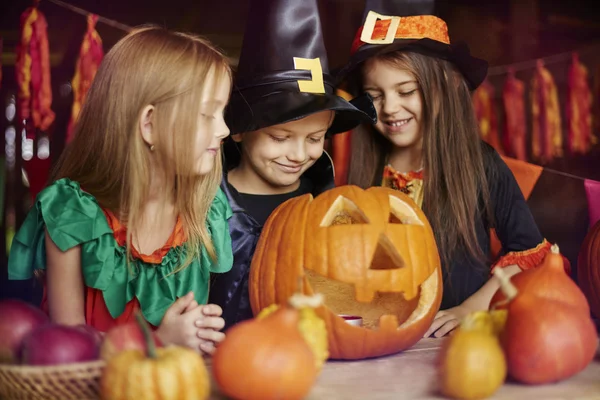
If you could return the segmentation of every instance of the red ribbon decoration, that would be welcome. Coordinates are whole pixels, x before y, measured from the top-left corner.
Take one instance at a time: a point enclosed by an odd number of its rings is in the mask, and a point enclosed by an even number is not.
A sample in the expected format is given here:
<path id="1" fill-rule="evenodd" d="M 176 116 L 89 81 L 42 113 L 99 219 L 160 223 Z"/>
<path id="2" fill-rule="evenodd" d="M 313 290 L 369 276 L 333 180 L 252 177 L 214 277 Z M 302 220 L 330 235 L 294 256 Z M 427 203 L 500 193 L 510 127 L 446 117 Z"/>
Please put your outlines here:
<path id="1" fill-rule="evenodd" d="M 511 69 L 503 87 L 503 102 L 505 111 L 504 130 L 503 141 L 504 147 L 511 156 L 522 161 L 526 161 L 527 157 L 526 144 L 526 121 L 525 116 L 524 87 L 524 82 L 516 78 L 513 70 Z"/>
<path id="2" fill-rule="evenodd" d="M 549 71 L 545 68 L 542 60 L 538 60 L 531 85 L 532 129 L 532 154 L 534 159 L 542 163 L 550 162 L 556 157 L 563 157 L 563 144 L 560 112 L 557 88 L 553 78 Z"/>
<path id="3" fill-rule="evenodd" d="M 591 90 L 588 83 L 588 70 L 579 60 L 578 53 L 572 53 L 572 63 L 569 69 L 568 76 L 568 82 L 567 105 L 566 109 L 568 132 L 568 147 L 571 154 L 581 153 L 584 154 L 589 152 L 591 146 L 595 139 L 592 134 L 592 115 L 591 111 L 592 103 L 592 97 Z"/>
<path id="4" fill-rule="evenodd" d="M 87 18 L 87 29 L 84 36 L 76 66 L 75 74 L 72 80 L 73 98 L 72 112 L 67 131 L 67 143 L 72 140 L 74 132 L 74 127 L 90 86 L 93 80 L 104 55 L 101 38 L 95 28 L 98 19 L 98 15 L 90 14 Z"/>

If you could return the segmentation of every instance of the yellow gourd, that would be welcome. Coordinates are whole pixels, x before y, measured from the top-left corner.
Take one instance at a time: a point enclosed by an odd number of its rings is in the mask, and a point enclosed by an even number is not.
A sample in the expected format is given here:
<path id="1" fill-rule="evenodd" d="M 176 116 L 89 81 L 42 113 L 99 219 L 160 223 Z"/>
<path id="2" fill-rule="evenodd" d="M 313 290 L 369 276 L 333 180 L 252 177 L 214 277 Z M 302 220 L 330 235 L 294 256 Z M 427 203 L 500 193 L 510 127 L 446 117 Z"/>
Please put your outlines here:
<path id="1" fill-rule="evenodd" d="M 108 361 L 102 376 L 100 386 L 101 400 L 206 400 L 210 393 L 210 379 L 202 357 L 192 349 L 176 346 L 171 346 L 163 348 L 155 348 L 149 328 L 139 313 L 136 317 L 142 328 L 146 339 L 147 349 L 146 353 L 139 350 L 125 350 L 115 355 Z"/>
<path id="2" fill-rule="evenodd" d="M 502 310 L 489 312 L 479 311 L 467 315 L 455 332 L 446 340 L 441 349 L 438 361 L 438 377 L 442 394 L 451 398 L 465 400 L 483 399 L 493 394 L 503 383 L 507 374 L 507 364 L 498 337 L 506 318 L 506 312 Z"/>

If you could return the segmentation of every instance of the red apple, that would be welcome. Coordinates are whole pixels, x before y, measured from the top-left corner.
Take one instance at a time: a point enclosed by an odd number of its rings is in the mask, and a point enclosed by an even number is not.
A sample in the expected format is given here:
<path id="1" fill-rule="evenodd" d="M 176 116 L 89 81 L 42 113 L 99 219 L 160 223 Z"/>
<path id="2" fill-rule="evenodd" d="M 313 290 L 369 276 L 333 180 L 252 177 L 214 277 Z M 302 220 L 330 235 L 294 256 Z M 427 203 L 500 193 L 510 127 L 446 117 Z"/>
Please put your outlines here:
<path id="1" fill-rule="evenodd" d="M 24 338 L 22 346 L 22 363 L 29 365 L 54 365 L 90 361 L 98 359 L 98 349 L 94 335 L 76 327 L 50 324 L 41 327 L 33 331 Z"/>
<path id="2" fill-rule="evenodd" d="M 133 349 L 145 351 L 147 346 L 142 332 L 137 322 L 133 321 L 110 329 L 105 335 L 100 350 L 100 358 L 107 360 L 121 351 Z M 162 343 L 154 332 L 153 334 L 154 342 L 157 347 L 163 347 Z"/>
<path id="3" fill-rule="evenodd" d="M 84 332 L 91 334 L 95 341 L 96 345 L 98 348 L 102 345 L 103 339 L 103 334 L 98 330 L 92 326 L 90 325 L 85 324 L 82 324 L 75 326 L 75 328 L 83 331 Z"/>
<path id="4" fill-rule="evenodd" d="M 45 324 L 49 323 L 49 318 L 41 309 L 37 308 L 30 304 L 20 300 L 12 299 L 0 301 L 0 363 L 16 363 L 21 358 L 19 353 L 23 338 L 33 330 Z"/>

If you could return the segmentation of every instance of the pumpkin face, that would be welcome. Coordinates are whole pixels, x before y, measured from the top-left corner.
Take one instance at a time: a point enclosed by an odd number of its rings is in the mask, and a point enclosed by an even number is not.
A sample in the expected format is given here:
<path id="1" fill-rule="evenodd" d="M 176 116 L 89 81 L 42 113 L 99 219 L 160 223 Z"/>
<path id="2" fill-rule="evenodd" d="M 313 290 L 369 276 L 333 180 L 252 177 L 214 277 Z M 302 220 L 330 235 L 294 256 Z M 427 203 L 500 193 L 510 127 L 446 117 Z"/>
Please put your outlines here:
<path id="1" fill-rule="evenodd" d="M 442 287 L 440 261 L 432 230 L 424 214 L 408 196 L 388 188 L 376 187 L 365 190 L 350 185 L 333 188 L 314 199 L 310 194 L 288 200 L 274 211 L 265 225 L 253 259 L 250 276 L 250 298 L 254 314 L 274 303 L 283 304 L 297 289 L 298 278 L 303 277 L 303 290 L 306 294 L 321 293 L 325 296 L 324 306 L 315 310 L 327 324 L 330 356 L 336 359 L 357 359 L 392 354 L 410 347 L 420 339 L 429 327 L 441 303 Z M 363 320 L 363 327 L 349 325 L 339 315 L 359 315 Z"/>

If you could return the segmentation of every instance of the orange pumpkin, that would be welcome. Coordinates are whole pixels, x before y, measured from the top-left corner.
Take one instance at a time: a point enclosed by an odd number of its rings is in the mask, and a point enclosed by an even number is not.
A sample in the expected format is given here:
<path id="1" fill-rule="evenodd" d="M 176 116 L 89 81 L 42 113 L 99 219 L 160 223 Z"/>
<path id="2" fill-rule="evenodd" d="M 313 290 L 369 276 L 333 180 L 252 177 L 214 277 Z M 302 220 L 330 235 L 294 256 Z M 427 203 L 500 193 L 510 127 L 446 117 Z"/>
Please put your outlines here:
<path id="1" fill-rule="evenodd" d="M 238 324 L 228 330 L 226 338 L 217 348 L 212 361 L 212 372 L 222 392 L 233 399 L 242 400 L 275 400 L 279 399 L 298 400 L 305 398 L 312 387 L 322 367 L 321 351 L 328 351 L 317 344 L 325 341 L 324 323 L 314 315 L 306 317 L 303 312 L 321 304 L 321 296 L 308 297 L 298 294 L 291 297 L 287 307 L 278 307 L 267 314 Z"/>
<path id="2" fill-rule="evenodd" d="M 543 384 L 563 380 L 583 370 L 592 360 L 596 354 L 598 339 L 595 327 L 590 317 L 589 309 L 584 296 L 565 272 L 562 257 L 557 246 L 553 245 L 551 251 L 537 268 L 540 272 L 537 281 L 521 281 L 520 285 L 513 284 L 513 278 L 509 278 L 500 267 L 493 272 L 501 283 L 501 288 L 507 301 L 507 319 L 504 327 L 500 334 L 500 340 L 506 356 L 509 374 L 517 381 L 530 384 Z M 513 276 L 516 284 L 517 278 L 523 273 Z"/>
<path id="3" fill-rule="evenodd" d="M 249 287 L 251 304 L 255 315 L 273 303 L 284 304 L 297 288 L 297 278 L 302 277 L 305 294 L 323 293 L 326 303 L 315 311 L 327 324 L 330 357 L 336 359 L 359 359 L 392 354 L 410 347 L 420 339 L 429 327 L 441 303 L 442 287 L 440 260 L 432 230 L 426 216 L 406 194 L 379 186 L 365 190 L 348 185 L 334 188 L 314 198 L 310 194 L 288 200 L 274 211 L 265 225 L 252 262 Z M 364 326 L 351 326 L 339 314 L 362 316 Z"/>
<path id="4" fill-rule="evenodd" d="M 578 259 L 578 280 L 580 288 L 587 298 L 592 313 L 596 318 L 600 319 L 600 221 L 598 221 L 587 234 L 580 251 Z"/>
<path id="5" fill-rule="evenodd" d="M 511 282 L 519 291 L 534 295 L 548 299 L 557 300 L 570 305 L 580 310 L 585 313 L 589 313 L 589 305 L 583 293 L 577 285 L 570 277 L 567 273 L 564 267 L 564 258 L 561 254 L 557 245 L 553 245 L 550 252 L 546 255 L 541 264 L 533 268 L 523 271 L 518 274 L 511 277 Z M 491 308 L 502 309 L 508 308 L 506 296 L 500 287 L 490 301 Z"/>

